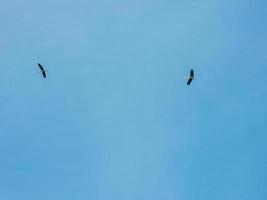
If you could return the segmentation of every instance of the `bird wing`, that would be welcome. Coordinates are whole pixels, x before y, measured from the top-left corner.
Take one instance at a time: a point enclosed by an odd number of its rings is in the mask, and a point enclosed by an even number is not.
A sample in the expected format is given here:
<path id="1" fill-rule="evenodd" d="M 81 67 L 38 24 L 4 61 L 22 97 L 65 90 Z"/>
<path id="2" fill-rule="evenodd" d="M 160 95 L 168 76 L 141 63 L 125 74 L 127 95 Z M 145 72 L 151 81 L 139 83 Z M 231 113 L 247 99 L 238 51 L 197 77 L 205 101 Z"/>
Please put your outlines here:
<path id="1" fill-rule="evenodd" d="M 38 65 L 41 71 L 45 70 L 44 69 L 41 64 L 38 63 Z"/>
<path id="2" fill-rule="evenodd" d="M 45 70 L 42 70 L 42 74 L 44 78 L 46 78 L 46 74 Z"/>
<path id="3" fill-rule="evenodd" d="M 192 68 L 190 72 L 190 77 L 194 77 L 194 72 Z"/>
<path id="4" fill-rule="evenodd" d="M 192 81 L 192 78 L 189 78 L 187 82 L 187 86 L 188 84 L 189 86 Z"/>

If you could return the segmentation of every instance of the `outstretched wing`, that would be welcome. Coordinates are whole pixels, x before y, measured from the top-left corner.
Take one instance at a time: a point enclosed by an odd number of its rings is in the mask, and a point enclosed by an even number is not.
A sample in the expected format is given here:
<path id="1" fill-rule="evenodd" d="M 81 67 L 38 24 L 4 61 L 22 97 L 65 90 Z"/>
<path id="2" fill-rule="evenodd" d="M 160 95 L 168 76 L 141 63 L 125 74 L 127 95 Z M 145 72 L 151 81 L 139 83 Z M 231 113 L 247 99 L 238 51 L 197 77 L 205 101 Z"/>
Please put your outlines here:
<path id="1" fill-rule="evenodd" d="M 46 78 L 46 73 L 42 65 L 38 63 L 38 65 L 41 71 L 44 78 Z"/>
<path id="2" fill-rule="evenodd" d="M 45 79 L 46 77 L 46 73 L 43 69 L 42 74 Z"/>
<path id="3" fill-rule="evenodd" d="M 38 66 L 42 72 L 44 69 L 41 64 L 38 63 Z"/>
<path id="4" fill-rule="evenodd" d="M 190 77 L 194 77 L 194 72 L 192 68 L 190 72 Z"/>
<path id="5" fill-rule="evenodd" d="M 190 77 L 187 82 L 187 85 L 191 85 L 189 84 L 191 83 L 193 79 Z"/>

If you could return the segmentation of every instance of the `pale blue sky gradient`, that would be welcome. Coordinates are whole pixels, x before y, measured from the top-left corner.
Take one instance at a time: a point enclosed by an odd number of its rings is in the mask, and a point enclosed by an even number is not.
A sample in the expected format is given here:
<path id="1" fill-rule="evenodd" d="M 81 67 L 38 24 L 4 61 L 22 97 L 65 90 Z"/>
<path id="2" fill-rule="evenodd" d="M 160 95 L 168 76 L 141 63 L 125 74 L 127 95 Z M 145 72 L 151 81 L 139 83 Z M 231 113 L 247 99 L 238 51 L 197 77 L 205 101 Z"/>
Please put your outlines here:
<path id="1" fill-rule="evenodd" d="M 159 0 L 112 1 L 102 0 L 97 1 L 85 0 L 68 1 L 58 0 L 0 0 L 0 91 L 0 200 L 85 200 L 223 200 L 267 200 L 267 78 L 267 25 L 267 2 L 262 0 L 211 1 Z M 195 69 L 196 79 L 190 87 L 186 86 L 186 78 L 191 67 Z M 47 67 L 47 79 L 42 79 L 37 67 L 38 62 Z"/>

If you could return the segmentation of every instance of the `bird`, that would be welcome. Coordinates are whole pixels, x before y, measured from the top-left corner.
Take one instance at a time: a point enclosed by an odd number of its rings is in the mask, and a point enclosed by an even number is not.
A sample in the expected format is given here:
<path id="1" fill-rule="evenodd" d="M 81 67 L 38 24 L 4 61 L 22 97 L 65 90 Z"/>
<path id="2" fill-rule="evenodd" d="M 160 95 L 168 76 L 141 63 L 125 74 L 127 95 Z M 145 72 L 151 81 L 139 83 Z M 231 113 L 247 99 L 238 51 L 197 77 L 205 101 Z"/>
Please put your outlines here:
<path id="1" fill-rule="evenodd" d="M 46 72 L 44 68 L 41 64 L 38 63 L 38 66 L 40 69 L 44 78 L 46 78 Z"/>
<path id="2" fill-rule="evenodd" d="M 190 71 L 190 74 L 188 78 L 187 85 L 190 85 L 192 81 L 193 79 L 194 81 L 194 71 L 192 68 Z"/>

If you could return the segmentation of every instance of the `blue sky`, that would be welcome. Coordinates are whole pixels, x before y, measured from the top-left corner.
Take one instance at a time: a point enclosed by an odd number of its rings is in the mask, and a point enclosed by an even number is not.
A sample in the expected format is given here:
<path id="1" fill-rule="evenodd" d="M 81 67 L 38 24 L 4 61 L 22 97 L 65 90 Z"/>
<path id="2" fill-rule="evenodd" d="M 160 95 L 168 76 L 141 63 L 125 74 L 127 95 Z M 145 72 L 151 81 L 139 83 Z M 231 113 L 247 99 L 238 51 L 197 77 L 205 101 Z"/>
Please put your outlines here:
<path id="1" fill-rule="evenodd" d="M 267 3 L 262 0 L 210 1 L 160 0 L 112 1 L 102 0 L 98 1 L 28 0 L 0 0 L 0 54 L 0 106 L 0 199 L 11 200 L 44 200 L 48 199 L 77 200 L 87 199 L 100 200 L 215 200 L 267 200 L 267 89 L 266 85 L 267 39 Z M 190 87 L 186 86 L 186 76 L 191 68 L 195 69 L 196 79 Z M 47 79 L 42 79 L 37 67 L 38 61 L 48 68 Z"/>

